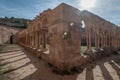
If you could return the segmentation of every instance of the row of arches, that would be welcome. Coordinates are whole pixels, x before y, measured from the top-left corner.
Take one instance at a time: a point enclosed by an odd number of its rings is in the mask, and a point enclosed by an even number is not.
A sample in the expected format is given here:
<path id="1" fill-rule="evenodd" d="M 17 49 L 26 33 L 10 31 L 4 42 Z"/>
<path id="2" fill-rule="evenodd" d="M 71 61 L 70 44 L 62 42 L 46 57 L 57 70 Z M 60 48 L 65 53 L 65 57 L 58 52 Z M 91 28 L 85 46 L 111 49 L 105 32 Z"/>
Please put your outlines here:
<path id="1" fill-rule="evenodd" d="M 48 28 L 47 23 L 48 25 L 47 15 L 48 17 L 46 10 L 45 12 L 36 17 L 29 25 L 28 28 L 20 32 L 19 33 L 18 37 L 19 35 L 19 44 L 27 47 L 28 46 L 32 48 L 37 49 L 47 50 L 48 48 L 48 42 L 49 44 L 48 39 Z"/>
<path id="2" fill-rule="evenodd" d="M 82 25 L 83 26 L 81 26 L 83 30 L 81 34 L 82 34 L 81 41 L 82 42 L 81 45 L 85 45 L 87 46 L 87 50 L 90 51 L 92 51 L 93 46 L 95 48 L 93 49 L 98 49 L 111 48 L 115 50 L 118 50 L 120 47 L 120 29 L 117 25 L 110 23 L 110 22 L 103 19 L 87 11 L 83 11 L 82 14 L 82 18 L 83 20 L 81 21 Z"/>
<path id="3" fill-rule="evenodd" d="M 119 40 L 120 32 L 120 28 L 112 24 L 106 22 L 97 24 L 97 23 L 92 21 L 92 22 L 87 20 L 89 20 L 89 19 L 85 17 L 83 18 L 86 18 L 82 20 L 81 23 L 82 24 L 81 29 L 81 45 L 79 46 L 87 46 L 86 50 L 88 49 L 92 50 L 92 46 L 93 47 L 98 49 L 99 48 L 111 47 L 117 49 L 120 47 L 120 38 Z M 27 29 L 20 32 L 19 33 L 19 44 L 26 46 L 29 46 L 36 49 L 49 49 L 48 47 L 49 42 L 48 25 L 49 24 L 47 18 L 46 14 L 47 15 L 49 14 L 44 13 L 44 16 L 43 14 L 41 18 L 41 15 L 36 17 L 29 25 Z M 12 43 L 12 35 L 10 38 L 10 42 Z"/>
<path id="4" fill-rule="evenodd" d="M 44 55 L 43 59 L 44 58 L 47 57 L 47 59 L 46 60 L 57 67 L 63 70 L 64 69 L 69 69 L 73 67 L 78 66 L 82 64 L 86 61 L 84 57 L 85 56 L 80 55 L 85 52 L 80 51 L 84 45 L 86 47 L 84 51 L 88 54 L 93 55 L 93 46 L 95 50 L 99 49 L 112 48 L 112 49 L 117 50 L 120 48 L 120 28 L 117 26 L 95 15 L 87 11 L 78 11 L 78 9 L 76 9 L 70 6 L 65 4 L 61 4 L 61 5 L 52 10 L 49 10 L 45 11 L 38 16 L 29 24 L 28 28 L 24 30 L 19 32 L 18 36 L 19 44 L 32 50 L 39 51 L 40 51 L 41 56 Z M 44 52 L 48 52 L 47 55 L 42 54 L 44 53 L 47 54 Z M 64 8 L 64 13 L 63 11 Z M 68 14 L 69 12 L 69 16 Z"/>

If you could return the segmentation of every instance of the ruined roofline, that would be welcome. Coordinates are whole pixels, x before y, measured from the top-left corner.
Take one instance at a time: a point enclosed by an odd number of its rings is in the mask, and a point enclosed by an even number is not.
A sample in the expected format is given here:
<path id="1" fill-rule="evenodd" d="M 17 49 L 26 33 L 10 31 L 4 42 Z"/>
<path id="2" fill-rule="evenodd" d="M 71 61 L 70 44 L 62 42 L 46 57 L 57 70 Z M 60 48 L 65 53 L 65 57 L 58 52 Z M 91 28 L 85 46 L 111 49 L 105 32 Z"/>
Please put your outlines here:
<path id="1" fill-rule="evenodd" d="M 87 10 L 80 11 L 80 10 L 70 5 L 65 3 L 62 3 L 60 4 L 53 9 L 47 8 L 49 9 L 45 10 L 40 13 L 38 13 L 40 14 L 35 17 L 34 18 L 32 21 L 31 23 L 30 21 L 30 24 L 34 21 L 39 17 L 43 15 L 45 15 L 43 14 L 50 10 L 52 11 L 56 9 L 57 9 L 57 8 L 62 6 L 63 8 L 66 7 L 72 8 L 80 12 L 80 14 L 83 13 L 83 14 L 86 13 L 92 16 L 94 16 L 99 19 L 100 19 L 105 22 L 107 22 L 112 25 L 114 26 L 118 26 L 117 27 L 119 26 L 105 19 L 104 18 L 97 15 Z"/>
<path id="2" fill-rule="evenodd" d="M 119 26 L 107 20 L 102 17 L 95 14 L 87 10 L 84 10 L 80 12 L 84 13 L 82 14 L 86 13 L 94 16 L 98 18 L 98 19 L 102 19 L 101 20 L 109 23 L 110 24 L 118 27 Z"/>
<path id="3" fill-rule="evenodd" d="M 63 3 L 59 4 L 57 7 L 56 6 L 53 10 L 60 6 L 66 7 L 65 6 L 73 8 L 81 12 L 82 13 L 86 12 L 84 13 L 88 12 L 87 13 L 96 17 L 106 22 L 107 22 L 112 25 L 117 26 L 119 26 L 105 19 L 104 18 L 97 15 L 87 10 L 84 10 L 82 11 L 70 5 L 65 3 Z"/>
<path id="4" fill-rule="evenodd" d="M 79 9 L 72 6 L 68 4 L 63 2 L 64 3 L 61 3 L 53 9 L 53 10 L 61 6 L 66 7 L 70 7 L 80 11 Z"/>

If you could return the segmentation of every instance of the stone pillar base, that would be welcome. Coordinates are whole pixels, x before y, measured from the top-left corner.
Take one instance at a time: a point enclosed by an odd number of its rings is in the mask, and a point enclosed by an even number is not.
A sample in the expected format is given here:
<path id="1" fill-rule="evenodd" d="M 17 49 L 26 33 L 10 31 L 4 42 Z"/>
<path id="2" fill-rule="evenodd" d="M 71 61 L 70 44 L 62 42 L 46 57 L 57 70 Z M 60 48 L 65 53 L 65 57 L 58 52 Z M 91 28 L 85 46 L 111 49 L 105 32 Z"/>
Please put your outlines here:
<path id="1" fill-rule="evenodd" d="M 58 70 L 65 71 L 63 70 L 67 71 L 71 71 L 73 69 L 71 68 L 79 67 L 86 63 L 87 62 L 85 58 L 83 57 L 85 56 L 81 56 L 71 59 L 63 61 L 62 60 L 60 61 L 54 62 L 56 63 L 49 62 L 52 63 L 53 66 L 57 67 Z"/>

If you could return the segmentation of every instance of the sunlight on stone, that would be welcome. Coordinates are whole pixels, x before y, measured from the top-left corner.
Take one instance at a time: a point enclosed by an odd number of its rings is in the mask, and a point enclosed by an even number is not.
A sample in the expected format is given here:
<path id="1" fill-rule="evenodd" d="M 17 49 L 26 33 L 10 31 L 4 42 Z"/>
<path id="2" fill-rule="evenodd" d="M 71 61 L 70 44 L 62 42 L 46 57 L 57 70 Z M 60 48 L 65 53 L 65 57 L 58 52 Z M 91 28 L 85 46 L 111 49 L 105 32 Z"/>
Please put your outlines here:
<path id="1" fill-rule="evenodd" d="M 46 54 L 49 54 L 49 50 L 48 50 L 42 53 Z"/>
<path id="2" fill-rule="evenodd" d="M 76 80 L 86 80 L 85 76 L 86 78 L 86 69 L 84 69 L 82 73 L 81 73 L 77 76 Z"/>
<path id="3" fill-rule="evenodd" d="M 67 32 L 64 32 L 64 35 L 67 35 Z"/>
<path id="4" fill-rule="evenodd" d="M 37 70 L 33 64 L 29 64 L 29 65 L 24 66 L 26 67 L 21 67 L 21 68 L 14 71 L 13 72 L 13 73 L 17 73 L 17 74 L 13 76 L 10 72 L 8 75 L 9 77 L 14 79 L 15 80 L 21 79 L 20 80 L 25 78 L 25 77 L 29 76 L 35 72 Z"/>
<path id="5" fill-rule="evenodd" d="M 10 55 L 18 53 L 22 52 L 21 53 L 23 52 L 21 51 L 17 51 L 15 52 L 6 52 L 6 54 L 0 54 L 0 57 L 7 56 L 5 55 Z"/>
<path id="6" fill-rule="evenodd" d="M 25 55 L 21 55 L 21 56 L 8 59 L 6 59 L 2 61 L 1 62 L 1 63 L 12 62 L 13 62 L 20 59 L 28 57 Z"/>
<path id="7" fill-rule="evenodd" d="M 115 61 L 111 60 L 112 64 L 113 62 L 120 70 L 120 67 Z"/>
<path id="8" fill-rule="evenodd" d="M 27 63 L 31 61 L 27 58 L 25 59 L 21 59 L 23 60 L 16 61 L 12 63 L 7 64 L 1 67 L 3 68 L 0 70 L 10 68 L 14 69 L 22 66 L 27 64 Z"/>
<path id="9" fill-rule="evenodd" d="M 100 68 L 99 65 L 95 65 L 97 66 L 93 69 L 94 79 L 97 80 L 105 80 L 102 73 Z"/>
<path id="10" fill-rule="evenodd" d="M 70 25 L 73 26 L 74 24 L 75 23 L 71 22 Z"/>
<path id="11" fill-rule="evenodd" d="M 17 57 L 21 56 L 19 55 L 24 55 L 24 53 L 15 53 L 17 54 L 10 55 L 6 56 L 8 55 L 4 56 L 1 57 L 1 58 L 6 60 L 7 59 L 11 59 Z"/>
<path id="12" fill-rule="evenodd" d="M 11 54 L 6 53 L 6 55 L 3 55 L 2 58 L 12 58 L 10 57 L 14 58 L 12 57 L 16 58 L 13 56 L 18 56 L 23 54 L 24 55 L 25 55 L 24 52 L 15 52 L 17 53 L 13 52 L 8 52 Z"/>
<path id="13" fill-rule="evenodd" d="M 107 70 L 110 74 L 113 79 L 114 80 L 120 80 L 119 76 L 117 74 L 116 70 L 114 69 L 113 68 L 107 61 L 105 64 L 104 62 L 104 66 L 105 66 Z"/>
<path id="14" fill-rule="evenodd" d="M 36 50 L 39 51 L 43 51 L 40 49 Z"/>
<path id="15" fill-rule="evenodd" d="M 85 24 L 83 20 L 81 21 L 82 25 L 82 26 L 80 27 L 85 28 Z"/>

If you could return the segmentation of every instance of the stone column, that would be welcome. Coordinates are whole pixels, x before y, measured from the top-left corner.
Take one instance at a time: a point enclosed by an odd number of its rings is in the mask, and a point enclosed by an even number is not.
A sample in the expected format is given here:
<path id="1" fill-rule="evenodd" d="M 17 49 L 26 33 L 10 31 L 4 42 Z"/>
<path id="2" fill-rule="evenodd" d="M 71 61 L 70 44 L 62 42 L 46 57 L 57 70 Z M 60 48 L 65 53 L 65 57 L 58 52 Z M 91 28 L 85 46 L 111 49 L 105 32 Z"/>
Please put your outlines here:
<path id="1" fill-rule="evenodd" d="M 91 46 L 91 26 L 88 24 L 86 24 L 86 34 L 87 46 L 87 52 L 89 55 L 92 51 Z"/>
<path id="2" fill-rule="evenodd" d="M 101 28 L 101 48 L 103 48 L 103 30 Z"/>
<path id="3" fill-rule="evenodd" d="M 96 27 L 95 25 L 94 29 L 95 41 L 95 46 L 97 49 L 97 36 Z"/>
<path id="4" fill-rule="evenodd" d="M 33 47 L 33 35 L 31 31 L 31 47 Z"/>
<path id="5" fill-rule="evenodd" d="M 41 49 L 42 47 L 42 30 L 40 30 L 39 33 L 39 45 Z"/>
<path id="6" fill-rule="evenodd" d="M 35 48 L 35 31 L 33 29 L 33 48 Z"/>
<path id="7" fill-rule="evenodd" d="M 36 19 L 37 21 L 37 17 L 35 18 L 34 27 L 34 48 L 37 49 L 37 33 L 36 35 L 37 29 L 36 30 L 37 26 L 36 23 L 37 25 Z"/>
<path id="8" fill-rule="evenodd" d="M 31 36 L 29 32 L 29 47 L 31 47 Z"/>
<path id="9" fill-rule="evenodd" d="M 44 29 L 43 31 L 43 35 L 42 33 L 43 38 L 43 42 L 42 45 L 43 49 L 46 49 L 46 33 Z"/>
<path id="10" fill-rule="evenodd" d="M 27 35 L 27 47 L 29 47 L 29 32 Z"/>
<path id="11" fill-rule="evenodd" d="M 26 36 L 25 34 L 26 39 L 25 43 L 25 47 L 27 47 L 27 40 L 28 42 L 27 37 L 27 29 L 25 32 Z"/>
<path id="12" fill-rule="evenodd" d="M 32 30 L 31 35 L 32 47 L 33 49 L 34 41 L 33 36 L 33 32 Z"/>
<path id="13" fill-rule="evenodd" d="M 115 28 L 116 27 L 112 26 L 112 48 L 115 48 L 114 44 L 115 46 Z"/>
<path id="14" fill-rule="evenodd" d="M 34 34 L 36 34 L 34 35 L 35 36 L 35 48 L 37 49 L 38 39 L 37 38 L 38 38 L 37 31 L 39 31 L 37 30 L 37 21 L 35 22 L 35 29 L 34 29 Z M 36 19 L 37 20 L 37 19 Z"/>
<path id="15" fill-rule="evenodd" d="M 106 29 L 105 36 L 105 47 L 107 47 L 107 40 L 108 34 L 107 36 L 107 31 Z"/>
<path id="16" fill-rule="evenodd" d="M 111 30 L 109 28 L 108 37 L 108 46 L 111 47 L 111 32 L 110 34 Z"/>
<path id="17" fill-rule="evenodd" d="M 116 37 L 117 33 L 117 29 L 116 27 L 115 34 L 115 42 L 114 46 L 115 44 L 115 49 L 117 49 L 117 35 Z"/>
<path id="18" fill-rule="evenodd" d="M 119 27 L 117 30 L 117 50 L 119 47 Z"/>
<path id="19" fill-rule="evenodd" d="M 39 35 L 37 30 L 36 33 L 36 47 L 39 48 Z"/>
<path id="20" fill-rule="evenodd" d="M 99 29 L 97 27 L 98 34 L 97 32 L 98 36 L 98 37 L 97 41 L 98 43 L 97 47 L 100 48 L 100 36 Z"/>
<path id="21" fill-rule="evenodd" d="M 98 40 L 100 40 L 99 35 L 100 37 L 98 26 L 96 26 L 95 29 L 95 34 L 94 32 L 95 36 L 95 46 L 97 49 L 101 46 L 98 45 L 100 45 L 100 41 Z"/>
<path id="22" fill-rule="evenodd" d="M 29 31 L 27 37 L 28 35 L 28 46 L 27 47 L 31 46 L 30 45 L 30 42 Z"/>
<path id="23" fill-rule="evenodd" d="M 104 29 L 103 36 L 103 49 L 105 46 L 105 40 L 106 34 Z"/>
<path id="24" fill-rule="evenodd" d="M 35 48 L 35 31 L 33 29 L 33 48 Z"/>

